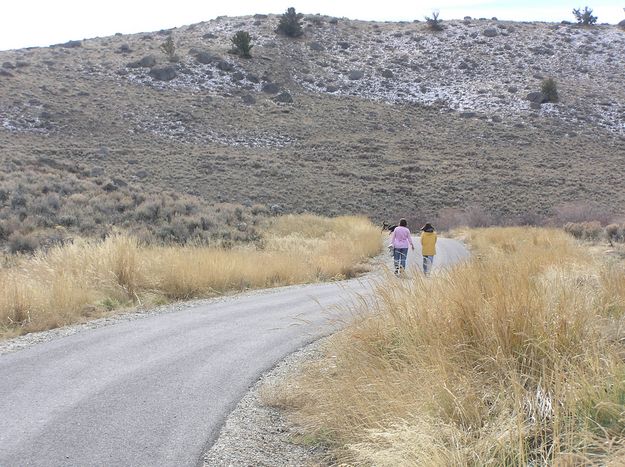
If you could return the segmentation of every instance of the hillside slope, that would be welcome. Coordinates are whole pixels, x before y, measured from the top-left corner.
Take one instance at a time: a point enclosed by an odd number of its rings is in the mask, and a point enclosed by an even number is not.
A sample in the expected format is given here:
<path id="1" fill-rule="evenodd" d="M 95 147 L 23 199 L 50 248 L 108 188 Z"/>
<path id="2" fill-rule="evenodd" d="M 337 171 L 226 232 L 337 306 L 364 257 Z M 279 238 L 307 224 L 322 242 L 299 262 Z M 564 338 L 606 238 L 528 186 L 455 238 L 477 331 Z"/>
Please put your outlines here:
<path id="1" fill-rule="evenodd" d="M 280 205 L 284 210 L 329 214 L 359 212 L 382 218 L 408 213 L 430 215 L 445 207 L 480 206 L 490 212 L 510 218 L 530 218 L 551 213 L 556 205 L 568 202 L 594 202 L 618 211 L 625 201 L 625 34 L 614 26 L 579 27 L 568 25 L 477 20 L 446 22 L 444 31 L 431 33 L 423 23 L 373 23 L 316 16 L 307 18 L 304 37 L 294 40 L 275 35 L 277 17 L 258 15 L 241 18 L 222 18 L 169 31 L 91 39 L 52 47 L 0 52 L 0 165 L 5 173 L 18 170 L 24 160 L 34 168 L 44 161 L 81 166 L 81 177 L 94 178 L 104 187 L 113 177 L 138 189 L 171 190 L 201 197 L 207 202 Z M 549 76 L 556 80 L 561 98 L 558 104 L 531 105 L 527 98 Z M 254 38 L 253 59 L 243 59 L 228 53 L 233 32 L 246 29 Z M 181 61 L 170 64 L 158 47 L 171 33 Z"/>

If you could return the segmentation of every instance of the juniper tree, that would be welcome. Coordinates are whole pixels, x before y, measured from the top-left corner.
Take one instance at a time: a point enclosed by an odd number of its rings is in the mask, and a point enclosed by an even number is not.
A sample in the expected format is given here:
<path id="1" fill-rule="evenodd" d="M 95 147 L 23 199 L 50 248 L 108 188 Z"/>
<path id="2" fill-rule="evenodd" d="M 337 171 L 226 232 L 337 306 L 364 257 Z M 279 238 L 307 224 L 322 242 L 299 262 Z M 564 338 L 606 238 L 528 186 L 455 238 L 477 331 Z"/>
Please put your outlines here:
<path id="1" fill-rule="evenodd" d="M 234 46 L 233 51 L 239 55 L 245 58 L 251 58 L 250 52 L 253 46 L 251 43 L 252 38 L 248 32 L 244 31 L 238 31 L 231 39 Z"/>
<path id="2" fill-rule="evenodd" d="M 303 35 L 302 22 L 303 14 L 300 13 L 296 13 L 295 8 L 291 7 L 281 16 L 276 32 L 277 32 L 286 36 L 291 37 L 298 37 Z"/>
<path id="3" fill-rule="evenodd" d="M 160 45 L 161 51 L 167 56 L 170 62 L 174 62 L 177 61 L 177 57 L 175 53 L 176 49 L 174 41 L 171 35 Z"/>
<path id="4" fill-rule="evenodd" d="M 585 25 L 592 25 L 596 23 L 598 18 L 592 15 L 593 10 L 586 6 L 582 12 L 579 8 L 573 10 L 573 14 L 577 20 L 578 24 Z"/>

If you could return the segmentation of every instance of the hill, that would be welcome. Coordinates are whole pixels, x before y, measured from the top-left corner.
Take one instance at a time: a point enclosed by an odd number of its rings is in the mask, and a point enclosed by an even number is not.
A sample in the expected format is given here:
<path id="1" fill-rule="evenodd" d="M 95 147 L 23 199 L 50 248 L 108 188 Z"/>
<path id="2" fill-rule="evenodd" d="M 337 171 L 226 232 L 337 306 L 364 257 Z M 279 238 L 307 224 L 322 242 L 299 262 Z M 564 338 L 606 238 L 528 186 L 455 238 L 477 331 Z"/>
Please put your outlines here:
<path id="1" fill-rule="evenodd" d="M 579 27 L 575 25 L 472 20 L 444 22 L 444 31 L 431 32 L 425 23 L 376 23 L 318 16 L 305 17 L 305 34 L 296 40 L 275 34 L 277 16 L 257 15 L 239 18 L 221 18 L 172 30 L 74 41 L 55 46 L 0 52 L 0 193 L 0 219 L 37 215 L 31 208 L 11 202 L 17 193 L 36 183 L 43 174 L 63 179 L 68 173 L 88 186 L 88 200 L 123 187 L 128 193 L 175 192 L 211 206 L 220 203 L 269 206 L 290 212 L 306 211 L 323 214 L 364 213 L 381 220 L 409 214 L 414 218 L 436 215 L 442 208 L 479 209 L 493 218 L 530 222 L 552 215 L 565 203 L 601 206 L 605 211 L 618 212 L 625 201 L 625 46 L 625 33 L 616 26 Z M 242 29 L 254 37 L 251 60 L 229 54 L 231 36 Z M 557 82 L 559 103 L 540 103 L 541 82 L 548 77 Z M 171 35 L 178 55 L 172 63 L 159 47 Z M 57 190 L 61 210 L 67 196 Z M 31 187 L 32 201 L 36 204 L 38 189 Z"/>

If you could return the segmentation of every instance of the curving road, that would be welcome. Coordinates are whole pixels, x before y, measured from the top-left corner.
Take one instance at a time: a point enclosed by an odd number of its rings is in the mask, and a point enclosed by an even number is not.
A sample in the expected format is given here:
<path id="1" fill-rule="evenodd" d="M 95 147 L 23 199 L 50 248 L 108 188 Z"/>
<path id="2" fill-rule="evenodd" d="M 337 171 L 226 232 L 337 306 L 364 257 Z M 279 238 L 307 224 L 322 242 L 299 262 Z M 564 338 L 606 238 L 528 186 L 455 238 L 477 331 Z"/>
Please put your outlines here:
<path id="1" fill-rule="evenodd" d="M 0 466 L 195 466 L 200 462 L 203 451 L 214 442 L 226 417 L 252 384 L 266 371 L 291 352 L 333 331 L 339 324 L 336 307 L 349 303 L 355 293 L 366 294 L 371 292 L 371 282 L 366 279 L 282 288 L 260 293 L 242 294 L 230 300 L 217 301 L 178 312 L 151 316 L 90 330 L 44 343 L 10 354 L 0 355 Z M 445 267 L 467 257 L 468 253 L 460 242 L 440 238 L 435 268 Z M 418 251 L 409 254 L 409 261 L 419 264 L 420 256 Z"/>

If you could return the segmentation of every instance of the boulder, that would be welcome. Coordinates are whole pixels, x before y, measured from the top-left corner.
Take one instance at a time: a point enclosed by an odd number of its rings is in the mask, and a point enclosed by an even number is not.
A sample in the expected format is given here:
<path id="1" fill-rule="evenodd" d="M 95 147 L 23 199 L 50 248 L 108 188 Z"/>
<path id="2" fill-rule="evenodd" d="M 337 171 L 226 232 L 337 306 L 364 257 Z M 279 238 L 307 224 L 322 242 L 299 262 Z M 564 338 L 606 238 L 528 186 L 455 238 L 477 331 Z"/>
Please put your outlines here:
<path id="1" fill-rule="evenodd" d="M 389 69 L 385 69 L 381 71 L 381 76 L 388 79 L 392 79 L 394 76 L 393 72 Z"/>
<path id="2" fill-rule="evenodd" d="M 326 92 L 333 93 L 334 93 L 340 90 L 339 89 L 337 86 L 332 85 L 328 85 L 326 88 Z"/>
<path id="3" fill-rule="evenodd" d="M 293 103 L 293 99 L 291 95 L 288 91 L 284 91 L 272 99 L 278 103 Z"/>
<path id="4" fill-rule="evenodd" d="M 150 72 L 150 76 L 154 79 L 158 81 L 170 81 L 176 78 L 177 74 L 176 69 L 171 66 L 167 66 L 163 67 L 156 67 L 152 68 Z"/>
<path id="5" fill-rule="evenodd" d="M 127 44 L 122 44 L 119 48 L 119 52 L 125 54 L 132 52 L 132 51 L 129 45 Z"/>
<path id="6" fill-rule="evenodd" d="M 216 62 L 220 60 L 219 57 L 217 57 L 209 53 L 205 52 L 198 52 L 195 57 L 197 61 L 201 64 L 210 64 Z"/>
<path id="7" fill-rule="evenodd" d="M 66 48 L 77 48 L 82 47 L 82 41 L 80 40 L 71 40 L 67 42 L 62 44 L 58 44 L 59 47 Z"/>
<path id="8" fill-rule="evenodd" d="M 336 44 L 342 49 L 345 50 L 349 48 L 350 46 L 351 45 L 347 42 L 345 41 L 341 41 Z"/>
<path id="9" fill-rule="evenodd" d="M 13 77 L 14 75 L 12 73 L 5 69 L 0 69 L 0 76 L 9 77 Z"/>
<path id="10" fill-rule="evenodd" d="M 361 70 L 353 70 L 348 73 L 348 78 L 351 80 L 359 80 L 363 78 L 364 76 L 364 72 Z"/>
<path id="11" fill-rule="evenodd" d="M 260 80 L 258 76 L 254 74 L 248 74 L 246 77 L 248 81 L 257 84 L 261 81 Z"/>
<path id="12" fill-rule="evenodd" d="M 224 60 L 222 60 L 217 63 L 217 68 L 223 71 L 228 72 L 233 71 L 234 69 L 234 65 L 231 63 Z"/>
<path id="13" fill-rule="evenodd" d="M 489 37 L 495 37 L 499 34 L 497 29 L 495 28 L 486 28 L 482 33 L 484 36 Z"/>
<path id="14" fill-rule="evenodd" d="M 250 94 L 246 94 L 241 97 L 242 102 L 246 105 L 253 105 L 256 103 L 256 99 L 251 95 Z"/>
<path id="15" fill-rule="evenodd" d="M 262 91 L 268 94 L 276 94 L 280 92 L 280 88 L 277 84 L 269 82 L 269 83 L 264 84 L 262 87 Z"/>
<path id="16" fill-rule="evenodd" d="M 237 82 L 242 81 L 245 77 L 245 76 L 242 72 L 238 71 L 231 74 L 231 80 Z"/>
<path id="17" fill-rule="evenodd" d="M 539 105 L 539 106 L 544 103 L 548 102 L 548 97 L 542 92 L 538 91 L 536 92 L 532 92 L 527 95 L 527 100 L 531 103 Z"/>
<path id="18" fill-rule="evenodd" d="M 215 34 L 211 33 L 207 33 L 202 36 L 203 39 L 208 40 L 215 39 L 217 36 Z"/>
<path id="19" fill-rule="evenodd" d="M 2 68 L 9 69 L 14 69 L 15 67 L 16 66 L 12 64 L 14 63 L 9 62 L 5 62 L 2 64 Z"/>
<path id="20" fill-rule="evenodd" d="M 144 57 L 138 61 L 132 62 L 127 64 L 128 69 L 129 68 L 151 68 L 155 66 L 157 62 L 155 57 L 153 55 L 149 55 Z"/>
<path id="21" fill-rule="evenodd" d="M 625 20 L 622 20 L 622 21 L 617 24 L 619 25 L 617 25 L 620 29 L 625 30 Z"/>
<path id="22" fill-rule="evenodd" d="M 515 86 L 509 86 L 507 89 L 508 92 L 512 94 L 514 94 L 518 92 L 518 88 Z"/>
<path id="23" fill-rule="evenodd" d="M 135 175 L 137 178 L 142 179 L 146 178 L 149 176 L 149 172 L 146 170 L 143 169 L 136 172 Z"/>

